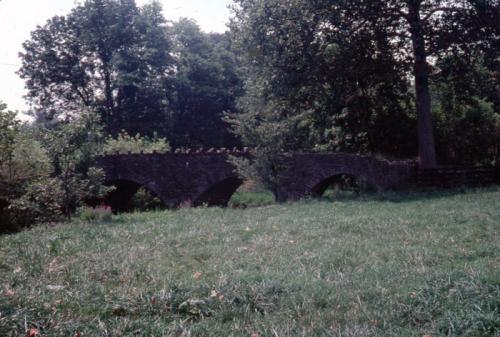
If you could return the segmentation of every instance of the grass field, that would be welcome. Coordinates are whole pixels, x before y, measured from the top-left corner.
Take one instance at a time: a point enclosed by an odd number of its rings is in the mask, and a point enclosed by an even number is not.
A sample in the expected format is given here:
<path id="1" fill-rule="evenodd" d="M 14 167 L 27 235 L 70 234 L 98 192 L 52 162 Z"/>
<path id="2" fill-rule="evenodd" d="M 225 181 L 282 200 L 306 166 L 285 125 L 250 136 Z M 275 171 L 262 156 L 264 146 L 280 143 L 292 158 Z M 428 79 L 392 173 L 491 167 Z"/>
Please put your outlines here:
<path id="1" fill-rule="evenodd" d="M 0 236 L 0 337 L 25 336 L 28 329 L 37 328 L 41 336 L 249 336 L 272 337 L 299 336 L 500 336 L 500 188 L 478 190 L 348 198 L 337 201 L 312 201 L 245 209 L 188 209 L 116 216 L 111 223 L 90 224 L 77 221 L 52 227 L 40 227 L 13 235 Z"/>

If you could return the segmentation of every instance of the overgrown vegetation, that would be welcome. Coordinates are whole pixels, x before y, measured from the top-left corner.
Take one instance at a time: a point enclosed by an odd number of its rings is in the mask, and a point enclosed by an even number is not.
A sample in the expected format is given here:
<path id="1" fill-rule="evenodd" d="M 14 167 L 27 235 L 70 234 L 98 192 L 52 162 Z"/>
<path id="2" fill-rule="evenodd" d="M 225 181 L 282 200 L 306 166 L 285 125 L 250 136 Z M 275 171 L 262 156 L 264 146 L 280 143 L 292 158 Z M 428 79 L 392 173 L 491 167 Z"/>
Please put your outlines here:
<path id="1" fill-rule="evenodd" d="M 42 222 L 60 221 L 64 217 L 70 217 L 86 200 L 101 198 L 112 189 L 103 185 L 105 177 L 102 169 L 93 167 L 94 159 L 100 152 L 100 141 L 102 134 L 100 120 L 91 112 L 86 112 L 50 127 L 39 124 L 32 125 L 22 124 L 16 120 L 16 114 L 8 111 L 4 107 L 0 112 L 2 126 L 0 139 L 2 160 L 0 170 L 0 185 L 7 187 L 1 189 L 0 196 L 1 203 L 0 216 L 1 221 L 0 232 L 10 231 Z"/>
<path id="2" fill-rule="evenodd" d="M 108 222 L 112 220 L 112 211 L 111 207 L 107 206 L 99 206 L 95 207 L 81 206 L 77 211 L 77 215 L 80 220 L 89 223 L 99 223 Z"/>
<path id="3" fill-rule="evenodd" d="M 312 201 L 243 210 L 205 208 L 115 216 L 113 222 L 93 224 L 78 221 L 55 227 L 44 226 L 13 235 L 0 237 L 0 336 L 26 335 L 26 329 L 37 328 L 42 336 L 132 336 L 137 335 L 186 336 L 373 336 L 496 337 L 500 332 L 500 241 L 500 189 L 493 189 L 400 195 L 394 194 L 336 202 Z"/>
<path id="4" fill-rule="evenodd" d="M 142 136 L 139 134 L 132 136 L 123 131 L 115 137 L 108 136 L 105 140 L 103 147 L 103 154 L 125 154 L 132 153 L 136 154 L 141 153 L 147 154 L 158 153 L 160 154 L 168 152 L 170 148 L 168 141 L 164 138 L 158 137 L 156 133 L 152 138 Z"/>
<path id="5" fill-rule="evenodd" d="M 130 201 L 130 207 L 133 211 L 140 212 L 150 211 L 157 210 L 161 210 L 166 208 L 162 201 L 156 196 L 144 187 L 140 187 L 134 195 Z"/>

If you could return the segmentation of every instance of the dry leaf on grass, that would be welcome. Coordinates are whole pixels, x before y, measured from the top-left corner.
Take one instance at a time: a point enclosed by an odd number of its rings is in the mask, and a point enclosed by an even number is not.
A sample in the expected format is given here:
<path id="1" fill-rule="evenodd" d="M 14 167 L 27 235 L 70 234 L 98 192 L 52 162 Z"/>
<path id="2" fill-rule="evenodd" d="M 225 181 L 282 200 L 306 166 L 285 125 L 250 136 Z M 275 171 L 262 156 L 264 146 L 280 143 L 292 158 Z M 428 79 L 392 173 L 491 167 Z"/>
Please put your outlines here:
<path id="1" fill-rule="evenodd" d="M 4 295 L 7 297 L 14 297 L 16 293 L 11 289 L 7 288 L 9 289 L 7 289 L 4 291 Z"/>
<path id="2" fill-rule="evenodd" d="M 40 335 L 40 333 L 38 329 L 34 328 L 30 328 L 27 332 L 26 337 L 35 337 Z"/>

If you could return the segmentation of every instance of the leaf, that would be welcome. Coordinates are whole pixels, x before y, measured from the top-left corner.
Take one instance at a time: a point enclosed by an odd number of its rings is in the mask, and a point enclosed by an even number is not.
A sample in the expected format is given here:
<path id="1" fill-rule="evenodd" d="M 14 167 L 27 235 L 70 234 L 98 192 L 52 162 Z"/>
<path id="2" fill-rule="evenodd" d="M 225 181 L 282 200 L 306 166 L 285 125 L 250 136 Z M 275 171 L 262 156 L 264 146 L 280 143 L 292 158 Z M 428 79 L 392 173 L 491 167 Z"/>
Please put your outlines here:
<path id="1" fill-rule="evenodd" d="M 26 336 L 29 337 L 35 337 L 40 335 L 40 333 L 38 329 L 34 328 L 30 328 L 27 332 Z"/>
<path id="2" fill-rule="evenodd" d="M 14 297 L 16 293 L 12 289 L 8 289 L 4 291 L 4 295 L 7 297 Z"/>

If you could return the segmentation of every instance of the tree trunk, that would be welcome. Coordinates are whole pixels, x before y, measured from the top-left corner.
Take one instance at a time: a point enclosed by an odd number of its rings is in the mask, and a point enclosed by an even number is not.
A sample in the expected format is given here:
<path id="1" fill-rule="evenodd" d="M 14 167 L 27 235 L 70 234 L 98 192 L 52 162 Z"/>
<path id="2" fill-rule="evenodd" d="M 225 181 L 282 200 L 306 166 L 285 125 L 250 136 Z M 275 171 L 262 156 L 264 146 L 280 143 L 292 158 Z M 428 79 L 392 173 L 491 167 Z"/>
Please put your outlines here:
<path id="1" fill-rule="evenodd" d="M 429 84 L 429 65 L 427 61 L 427 56 L 423 29 L 420 14 L 420 8 L 421 0 L 408 0 L 408 19 L 409 23 L 414 55 L 414 71 L 416 95 L 416 105 L 418 121 L 419 164 L 421 168 L 432 168 L 437 166 L 435 147 L 433 124 L 433 120 L 431 108 L 431 100 Z"/>
<path id="2" fill-rule="evenodd" d="M 114 121 L 112 120 L 113 116 L 113 97 L 111 85 L 111 76 L 108 64 L 107 62 L 103 62 L 103 68 L 105 89 L 106 109 L 106 114 L 105 121 L 106 125 L 108 128 L 112 125 Z"/>
<path id="3" fill-rule="evenodd" d="M 496 85 L 497 101 L 497 110 L 498 108 L 497 112 L 500 112 L 500 83 Z M 500 70 L 499 72 L 499 78 L 500 76 Z M 500 81 L 500 78 L 499 79 Z"/>

